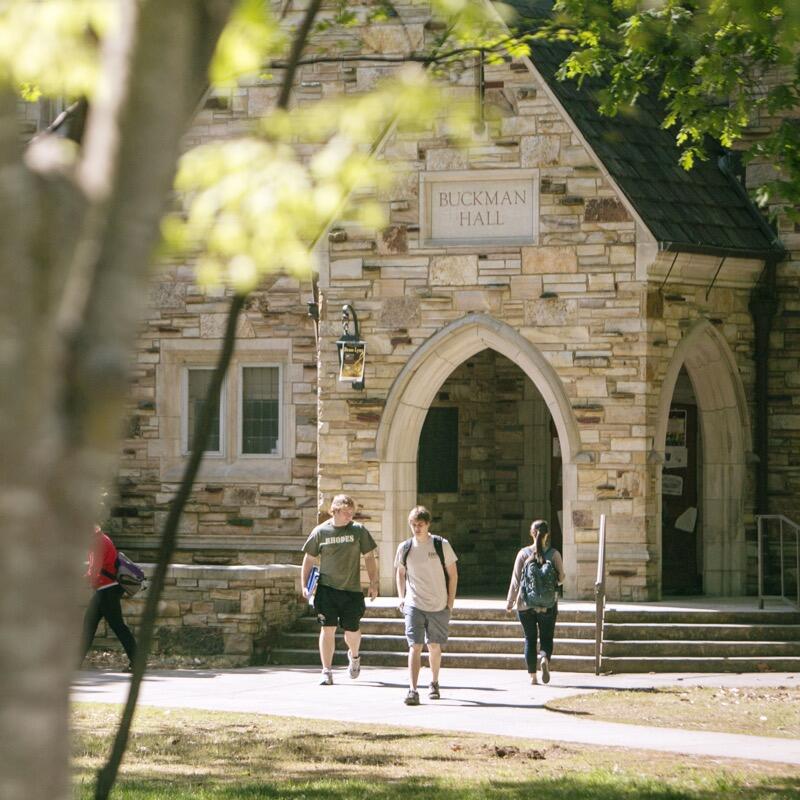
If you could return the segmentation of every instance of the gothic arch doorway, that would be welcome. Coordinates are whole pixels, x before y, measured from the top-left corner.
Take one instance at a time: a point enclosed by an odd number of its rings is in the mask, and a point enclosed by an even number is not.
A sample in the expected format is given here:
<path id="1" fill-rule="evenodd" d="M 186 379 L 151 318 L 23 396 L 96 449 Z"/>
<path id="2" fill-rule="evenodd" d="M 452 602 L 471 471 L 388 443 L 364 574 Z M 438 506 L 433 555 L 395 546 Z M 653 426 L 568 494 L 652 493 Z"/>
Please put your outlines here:
<path id="1" fill-rule="evenodd" d="M 691 581 L 674 580 L 667 572 L 690 567 L 696 571 L 696 590 L 707 595 L 739 595 L 744 593 L 746 578 L 746 554 L 743 507 L 745 476 L 745 454 L 751 437 L 744 391 L 734 358 L 725 340 L 709 322 L 702 320 L 695 324 L 676 349 L 662 385 L 655 435 L 655 445 L 664 462 L 657 476 L 657 489 L 661 503 L 658 524 L 658 550 L 662 567 L 661 582 L 662 592 L 692 590 Z M 685 544 L 674 547 L 675 540 L 667 541 L 667 537 L 681 537 L 688 533 Z M 697 549 L 681 560 L 681 547 Z M 685 499 L 683 511 L 675 506 L 675 499 Z M 693 415 L 699 432 L 694 434 Z M 678 466 L 685 458 L 686 468 Z"/>
<path id="2" fill-rule="evenodd" d="M 515 365 L 534 387 L 555 427 L 559 444 L 562 494 L 562 546 L 567 572 L 565 596 L 574 597 L 576 593 L 576 555 L 572 524 L 572 505 L 577 496 L 577 470 L 574 459 L 580 449 L 577 425 L 561 382 L 555 371 L 539 351 L 513 328 L 486 315 L 474 314 L 463 318 L 439 331 L 415 352 L 396 379 L 390 391 L 380 425 L 376 444 L 385 501 L 382 524 L 381 560 L 381 581 L 385 591 L 391 589 L 394 552 L 397 546 L 407 535 L 406 517 L 409 509 L 418 502 L 418 451 L 421 433 L 430 408 L 437 405 L 437 397 L 448 378 L 466 361 L 482 351 L 492 351 Z"/>

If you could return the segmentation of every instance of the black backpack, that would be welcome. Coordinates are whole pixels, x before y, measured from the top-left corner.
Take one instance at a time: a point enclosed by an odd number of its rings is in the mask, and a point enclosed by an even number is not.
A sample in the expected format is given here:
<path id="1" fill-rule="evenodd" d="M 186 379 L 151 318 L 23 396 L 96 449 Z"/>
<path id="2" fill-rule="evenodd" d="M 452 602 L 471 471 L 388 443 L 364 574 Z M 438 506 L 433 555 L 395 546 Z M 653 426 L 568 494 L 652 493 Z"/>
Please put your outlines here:
<path id="1" fill-rule="evenodd" d="M 446 587 L 449 588 L 449 576 L 446 567 L 443 546 L 443 537 L 434 534 L 431 534 L 435 550 L 441 563 L 444 574 Z M 404 569 L 406 568 L 407 560 L 413 544 L 413 537 L 404 541 L 400 557 L 401 563 Z"/>
<path id="2" fill-rule="evenodd" d="M 520 584 L 520 597 L 527 607 L 551 608 L 555 605 L 557 597 L 558 575 L 555 566 L 550 558 L 550 551 L 546 551 L 544 564 L 539 564 L 535 558 L 523 566 Z"/>

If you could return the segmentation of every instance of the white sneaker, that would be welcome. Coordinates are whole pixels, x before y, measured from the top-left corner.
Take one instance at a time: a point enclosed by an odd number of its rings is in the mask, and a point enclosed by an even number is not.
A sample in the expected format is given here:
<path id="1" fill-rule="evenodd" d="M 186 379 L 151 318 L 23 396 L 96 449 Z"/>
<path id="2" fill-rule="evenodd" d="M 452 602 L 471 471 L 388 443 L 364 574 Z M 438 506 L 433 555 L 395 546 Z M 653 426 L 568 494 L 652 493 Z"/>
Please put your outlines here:
<path id="1" fill-rule="evenodd" d="M 355 679 L 359 677 L 360 671 L 360 656 L 353 657 L 348 651 L 349 669 L 349 675 L 351 679 Z"/>
<path id="2" fill-rule="evenodd" d="M 532 685 L 536 685 L 538 684 L 538 680 L 536 672 L 533 673 L 529 673 L 531 686 Z"/>
<path id="3" fill-rule="evenodd" d="M 328 669 L 323 669 L 321 674 L 320 685 L 333 685 L 333 681 L 332 670 Z"/>
<path id="4" fill-rule="evenodd" d="M 542 681 L 544 684 L 548 684 L 550 680 L 549 661 L 545 653 L 540 651 L 539 658 L 539 664 L 542 674 Z"/>

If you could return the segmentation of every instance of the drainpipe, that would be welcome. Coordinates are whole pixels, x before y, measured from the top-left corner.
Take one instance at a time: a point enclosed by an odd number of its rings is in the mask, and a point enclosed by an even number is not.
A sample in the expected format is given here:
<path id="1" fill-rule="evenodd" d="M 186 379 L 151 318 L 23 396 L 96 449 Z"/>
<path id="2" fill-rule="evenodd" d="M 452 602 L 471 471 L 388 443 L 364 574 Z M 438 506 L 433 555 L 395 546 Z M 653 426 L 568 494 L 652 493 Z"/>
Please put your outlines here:
<path id="1" fill-rule="evenodd" d="M 772 258 L 767 261 L 762 278 L 754 288 L 750 299 L 749 308 L 754 321 L 755 341 L 755 452 L 758 458 L 756 481 L 756 514 L 769 514 L 768 489 L 768 476 L 769 472 L 768 453 L 768 390 L 770 335 L 774 316 L 777 310 L 776 271 L 777 260 Z"/>

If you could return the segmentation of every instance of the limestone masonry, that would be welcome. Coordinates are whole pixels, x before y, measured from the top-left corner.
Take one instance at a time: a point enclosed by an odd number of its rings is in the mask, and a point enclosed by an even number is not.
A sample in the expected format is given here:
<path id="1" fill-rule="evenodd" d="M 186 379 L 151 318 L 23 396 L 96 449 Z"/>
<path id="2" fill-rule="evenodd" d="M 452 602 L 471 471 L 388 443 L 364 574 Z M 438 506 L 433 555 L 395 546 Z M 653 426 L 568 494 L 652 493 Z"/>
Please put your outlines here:
<path id="1" fill-rule="evenodd" d="M 283 276 L 270 279 L 247 302 L 222 409 L 222 427 L 236 431 L 243 367 L 276 366 L 280 392 L 279 441 L 273 454 L 242 457 L 231 434 L 206 461 L 182 522 L 178 561 L 204 565 L 299 563 L 301 544 L 336 492 L 347 492 L 357 499 L 360 519 L 378 542 L 382 593 L 392 593 L 392 559 L 398 543 L 408 535 L 406 515 L 418 501 L 432 508 L 435 531 L 450 539 L 460 559 L 462 594 L 502 593 L 516 552 L 535 517 L 550 518 L 567 573 L 566 598 L 593 596 L 600 514 L 607 519 L 609 595 L 612 599 L 653 600 L 672 590 L 735 595 L 753 588 L 755 477 L 754 435 L 755 357 L 751 295 L 764 269 L 764 259 L 665 250 L 532 64 L 527 59 L 486 68 L 486 129 L 464 150 L 453 145 L 444 129 L 394 131 L 380 153 L 397 171 L 394 186 L 377 194 L 390 222 L 383 231 L 336 223 L 319 253 L 316 296 L 311 282 Z M 142 558 L 153 559 L 158 535 L 185 461 L 186 371 L 214 365 L 228 305 L 224 291 L 199 287 L 191 264 L 172 264 L 153 281 L 149 317 L 142 327 L 112 530 L 117 546 Z M 800 304 L 797 261 L 790 259 L 779 267 L 780 307 L 771 338 L 770 488 L 776 512 L 799 518 Z M 237 89 L 214 92 L 187 137 L 185 146 L 245 134 L 276 97 L 279 75 L 243 82 Z M 297 103 L 368 89 L 395 67 L 365 63 L 304 65 L 297 81 Z M 366 351 L 365 390 L 338 380 L 341 309 L 347 303 L 356 310 Z M 370 27 L 374 50 L 404 53 L 410 38 L 421 45 L 431 34 L 420 6 L 400 3 L 400 20 Z M 453 102 L 473 102 L 474 72 L 455 73 L 448 93 Z M 218 588 L 208 600 L 179 599 L 205 615 L 229 591 L 245 593 L 243 588 Z M 690 553 L 693 587 L 674 584 L 683 553 Z M 797 246 L 798 232 L 785 224 L 780 233 L 786 247 Z M 306 311 L 309 300 L 319 303 L 319 335 Z M 221 639 L 228 654 L 237 634 L 232 630 Z"/>

